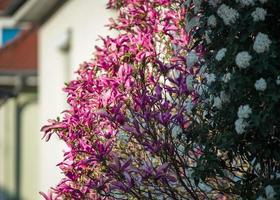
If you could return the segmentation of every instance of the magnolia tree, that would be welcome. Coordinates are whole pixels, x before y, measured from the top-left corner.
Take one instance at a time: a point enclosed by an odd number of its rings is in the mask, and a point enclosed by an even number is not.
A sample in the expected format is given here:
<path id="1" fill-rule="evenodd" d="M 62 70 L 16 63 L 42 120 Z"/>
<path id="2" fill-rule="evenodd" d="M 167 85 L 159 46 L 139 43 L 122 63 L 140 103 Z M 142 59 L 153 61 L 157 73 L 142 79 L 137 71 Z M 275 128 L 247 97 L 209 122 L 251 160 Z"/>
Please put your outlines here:
<path id="1" fill-rule="evenodd" d="M 279 44 L 273 23 L 279 25 L 279 18 L 275 17 L 278 5 L 264 1 L 250 0 L 225 1 L 217 0 L 201 1 L 195 0 L 110 0 L 107 7 L 120 10 L 117 20 L 111 19 L 109 27 L 120 32 L 116 38 L 103 38 L 103 47 L 97 47 L 93 60 L 80 65 L 77 79 L 70 82 L 65 89 L 68 95 L 69 109 L 64 112 L 62 119 L 52 120 L 42 128 L 48 141 L 54 132 L 67 144 L 68 148 L 59 166 L 65 176 L 58 185 L 47 194 L 41 193 L 46 200 L 63 199 L 222 199 L 266 199 L 276 199 L 279 188 L 279 118 L 279 69 L 276 64 L 279 59 L 277 49 Z M 266 15 L 270 17 L 270 24 L 264 21 Z"/>
<path id="2" fill-rule="evenodd" d="M 195 88 L 200 87 L 200 80 L 194 81 L 199 75 L 200 59 L 203 55 L 202 45 L 196 45 L 191 35 L 186 32 L 185 27 L 186 9 L 182 0 L 128 0 L 124 1 L 109 1 L 109 7 L 119 8 L 119 16 L 117 20 L 111 20 L 110 28 L 118 30 L 120 34 L 115 38 L 102 38 L 104 47 L 96 47 L 94 60 L 83 64 L 78 71 L 78 78 L 70 82 L 65 89 L 68 95 L 68 102 L 71 108 L 65 111 L 62 120 L 51 120 L 49 125 L 43 127 L 47 141 L 54 132 L 68 145 L 68 150 L 64 156 L 64 160 L 59 165 L 65 177 L 48 195 L 41 193 L 47 199 L 197 199 L 206 198 L 205 188 L 194 183 L 191 177 L 191 172 L 201 154 L 201 145 L 186 140 L 182 141 L 183 130 L 189 126 L 194 117 L 191 112 L 193 107 L 199 102 L 198 95 Z"/>

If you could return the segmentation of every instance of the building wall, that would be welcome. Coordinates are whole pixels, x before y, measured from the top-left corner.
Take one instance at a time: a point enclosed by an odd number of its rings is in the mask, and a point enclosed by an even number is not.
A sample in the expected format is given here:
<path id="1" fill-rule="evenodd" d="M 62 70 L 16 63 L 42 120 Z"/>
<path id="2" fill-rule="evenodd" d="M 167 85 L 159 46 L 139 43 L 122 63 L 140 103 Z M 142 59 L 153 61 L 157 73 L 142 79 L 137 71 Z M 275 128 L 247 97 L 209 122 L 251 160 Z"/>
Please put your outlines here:
<path id="1" fill-rule="evenodd" d="M 15 99 L 10 99 L 3 104 L 0 108 L 0 200 L 5 199 L 5 197 L 9 195 L 9 196 L 13 194 L 15 190 L 15 175 L 14 171 L 15 165 L 15 148 L 14 144 L 15 138 L 15 106 L 16 104 Z"/>
<path id="2" fill-rule="evenodd" d="M 99 44 L 102 42 L 97 40 L 99 35 L 105 36 L 108 35 L 108 30 L 105 26 L 108 22 L 109 18 L 115 15 L 114 11 L 106 9 L 106 0 L 72 0 L 67 2 L 40 28 L 39 35 L 39 99 L 40 111 L 39 122 L 40 126 L 46 124 L 48 119 L 53 119 L 60 115 L 61 111 L 67 108 L 66 101 L 66 96 L 62 91 L 64 84 L 75 76 L 74 72 L 83 61 L 91 60 L 95 44 Z M 51 186 L 55 186 L 61 177 L 59 169 L 56 166 L 63 158 L 62 150 L 66 148 L 64 144 L 54 136 L 48 143 L 40 140 L 40 166 L 39 170 L 40 178 L 40 190 L 46 192 Z"/>
<path id="3" fill-rule="evenodd" d="M 22 200 L 35 200 L 40 199 L 38 194 L 39 190 L 38 183 L 39 185 L 39 154 L 38 150 L 39 144 L 40 139 L 42 138 L 39 132 L 38 119 L 38 102 L 36 93 L 29 94 L 25 94 L 20 96 L 22 97 L 18 100 L 22 106 L 21 117 L 21 134 L 22 132 L 21 141 L 21 171 L 20 190 Z"/>
<path id="4" fill-rule="evenodd" d="M 20 172 L 20 195 L 22 200 L 32 200 L 38 199 L 38 146 L 39 142 L 38 125 L 38 104 L 36 92 L 21 93 L 18 97 L 10 99 L 0 106 L 0 200 L 8 200 L 14 197 L 16 192 L 16 168 L 19 168 Z M 16 137 L 17 125 L 19 125 L 21 141 L 20 139 L 21 146 L 20 151 L 20 165 L 17 165 L 16 148 Z M 17 114 L 19 114 L 20 124 L 16 124 Z"/>

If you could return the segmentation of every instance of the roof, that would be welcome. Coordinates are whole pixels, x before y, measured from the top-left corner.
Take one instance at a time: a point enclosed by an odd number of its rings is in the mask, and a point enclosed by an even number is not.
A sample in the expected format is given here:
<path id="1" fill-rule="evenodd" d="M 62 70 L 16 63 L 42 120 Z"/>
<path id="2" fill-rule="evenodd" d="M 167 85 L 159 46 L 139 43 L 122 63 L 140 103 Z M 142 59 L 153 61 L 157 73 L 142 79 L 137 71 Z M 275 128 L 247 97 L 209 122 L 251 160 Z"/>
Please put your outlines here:
<path id="1" fill-rule="evenodd" d="M 16 38 L 10 43 L 9 43 L 1 49 L 0 50 L 0 73 L 7 72 L 30 71 L 36 71 L 37 69 L 38 59 L 37 28 L 32 28 L 32 29 L 24 31 Z"/>
<path id="2" fill-rule="evenodd" d="M 0 0 L 0 11 L 3 11 L 7 9 L 10 4 L 11 4 L 12 0 Z"/>
<path id="3" fill-rule="evenodd" d="M 27 0 L 0 0 L 0 14 L 6 16 L 10 16 L 14 14 L 26 1 Z"/>

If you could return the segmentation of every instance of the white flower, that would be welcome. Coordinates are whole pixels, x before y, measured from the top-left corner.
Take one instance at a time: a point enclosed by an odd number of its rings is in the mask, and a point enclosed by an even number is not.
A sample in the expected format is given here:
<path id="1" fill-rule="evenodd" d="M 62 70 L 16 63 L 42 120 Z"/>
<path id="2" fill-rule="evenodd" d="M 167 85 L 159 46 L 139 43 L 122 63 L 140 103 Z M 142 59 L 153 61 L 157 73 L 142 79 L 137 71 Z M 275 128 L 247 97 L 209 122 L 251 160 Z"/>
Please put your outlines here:
<path id="1" fill-rule="evenodd" d="M 193 75 L 189 75 L 186 77 L 186 81 L 187 87 L 190 91 L 191 90 L 193 89 Z"/>
<path id="2" fill-rule="evenodd" d="M 195 4 L 194 11 L 195 14 L 199 12 L 201 4 L 202 3 L 201 0 L 193 0 L 194 6 Z"/>
<path id="3" fill-rule="evenodd" d="M 254 46 L 253 44 L 253 49 L 258 53 L 262 53 L 269 50 L 269 47 L 271 43 L 271 41 L 268 37 L 268 35 L 264 34 L 260 32 L 259 32 L 255 39 Z"/>
<path id="4" fill-rule="evenodd" d="M 266 200 L 264 197 L 260 196 L 255 200 Z"/>
<path id="5" fill-rule="evenodd" d="M 255 0 L 236 0 L 237 4 L 238 2 L 243 6 L 247 6 L 254 5 L 255 4 Z"/>
<path id="6" fill-rule="evenodd" d="M 239 52 L 236 57 L 235 61 L 237 66 L 240 68 L 247 68 L 250 64 L 250 60 L 251 62 L 252 56 L 246 51 L 241 51 L 243 52 Z"/>
<path id="7" fill-rule="evenodd" d="M 215 28 L 217 24 L 217 20 L 215 16 L 213 15 L 212 15 L 208 17 L 207 24 L 209 27 Z"/>
<path id="8" fill-rule="evenodd" d="M 262 91 L 266 90 L 267 86 L 266 80 L 262 78 L 260 78 L 260 79 L 256 81 L 254 85 L 257 91 Z"/>
<path id="9" fill-rule="evenodd" d="M 276 84 L 279 85 L 280 85 L 280 76 L 278 76 L 276 80 Z"/>
<path id="10" fill-rule="evenodd" d="M 172 128 L 171 133 L 173 138 L 177 138 L 179 134 L 181 134 L 183 130 L 182 129 L 180 126 L 176 125 Z"/>
<path id="11" fill-rule="evenodd" d="M 205 76 L 207 80 L 207 84 L 210 85 L 214 82 L 216 81 L 216 75 L 212 73 L 208 74 L 206 72 Z"/>
<path id="12" fill-rule="evenodd" d="M 257 7 L 259 8 L 256 8 L 256 10 L 252 12 L 251 16 L 253 17 L 253 21 L 256 22 L 260 21 L 264 21 L 267 14 L 267 11 L 265 9 L 261 8 Z"/>
<path id="13" fill-rule="evenodd" d="M 184 105 L 186 109 L 187 114 L 191 114 L 192 112 L 193 107 L 194 109 L 194 104 L 190 101 L 188 101 L 184 103 Z"/>
<path id="14" fill-rule="evenodd" d="M 220 0 L 209 0 L 209 5 L 214 6 L 212 7 L 217 7 L 217 5 L 222 1 Z"/>
<path id="15" fill-rule="evenodd" d="M 236 120 L 235 123 L 235 129 L 238 134 L 240 134 L 244 133 L 246 128 L 248 125 L 249 124 L 245 121 L 243 120 L 245 119 L 240 118 Z"/>
<path id="16" fill-rule="evenodd" d="M 232 74 L 230 73 L 226 73 L 228 74 L 224 74 L 222 78 L 222 81 L 226 83 L 228 83 L 230 80 L 232 76 Z"/>
<path id="17" fill-rule="evenodd" d="M 189 67 L 193 67 L 194 64 L 198 62 L 198 58 L 196 52 L 193 50 L 189 52 L 187 56 L 187 66 Z"/>
<path id="18" fill-rule="evenodd" d="M 219 109 L 223 108 L 222 107 L 222 102 L 220 97 L 214 97 L 214 100 L 213 107 L 215 107 Z"/>
<path id="19" fill-rule="evenodd" d="M 231 8 L 228 6 L 224 4 L 223 4 L 218 8 L 217 12 L 218 16 L 222 18 L 225 24 L 225 25 L 229 25 L 234 24 L 237 19 L 239 18 L 239 14 L 235 9 Z"/>
<path id="20" fill-rule="evenodd" d="M 238 110 L 238 117 L 242 119 L 249 118 L 249 115 L 252 114 L 252 110 L 249 105 L 241 105 Z"/>
<path id="21" fill-rule="evenodd" d="M 265 3 L 269 0 L 259 0 L 263 5 Z"/>
<path id="22" fill-rule="evenodd" d="M 197 91 L 200 96 L 208 92 L 208 87 L 205 85 L 200 85 L 197 87 Z"/>
<path id="23" fill-rule="evenodd" d="M 181 72 L 180 71 L 176 69 L 173 69 L 169 71 L 169 74 L 171 78 L 176 79 L 180 77 Z"/>
<path id="24" fill-rule="evenodd" d="M 186 27 L 187 32 L 191 31 L 191 29 L 193 29 L 195 27 L 199 26 L 200 23 L 199 18 L 200 17 L 194 16 L 196 17 L 192 17 L 188 22 L 187 20 Z"/>
<path id="25" fill-rule="evenodd" d="M 267 199 L 274 199 L 274 198 L 276 194 L 276 193 L 271 185 L 269 185 L 265 187 L 265 192 Z"/>
<path id="26" fill-rule="evenodd" d="M 213 32 L 210 30 L 206 30 L 205 33 L 205 37 L 207 44 L 210 44 L 212 42 L 210 38 L 210 34 Z"/>
<path id="27" fill-rule="evenodd" d="M 229 95 L 226 94 L 225 91 L 221 91 L 220 94 L 221 101 L 224 103 L 226 103 L 230 102 L 230 98 Z"/>
<path id="28" fill-rule="evenodd" d="M 220 49 L 217 53 L 215 58 L 217 61 L 221 61 L 225 55 L 225 54 L 227 51 L 227 49 L 225 48 Z"/>

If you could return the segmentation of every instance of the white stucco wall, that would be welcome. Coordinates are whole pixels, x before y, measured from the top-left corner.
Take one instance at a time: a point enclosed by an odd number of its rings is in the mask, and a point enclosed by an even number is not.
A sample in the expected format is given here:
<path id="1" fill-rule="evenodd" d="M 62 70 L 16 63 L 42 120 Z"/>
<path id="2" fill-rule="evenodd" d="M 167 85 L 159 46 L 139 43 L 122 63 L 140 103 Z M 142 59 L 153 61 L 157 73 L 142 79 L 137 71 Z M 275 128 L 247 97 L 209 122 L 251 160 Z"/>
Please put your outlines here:
<path id="1" fill-rule="evenodd" d="M 13 194 L 15 190 L 15 176 L 14 172 L 15 166 L 15 148 L 14 144 L 15 138 L 15 106 L 16 104 L 15 99 L 10 99 L 5 102 L 5 103 L 1 105 L 0 110 L 0 199 L 2 200 L 1 194 L 1 190 L 3 190 L 9 194 Z"/>
<path id="2" fill-rule="evenodd" d="M 39 164 L 38 162 L 39 158 L 38 151 L 38 147 L 40 139 L 38 123 L 38 104 L 36 92 L 32 94 L 25 94 L 21 95 L 21 104 L 25 104 L 22 110 L 21 115 L 21 175 L 21 180 L 20 184 L 21 188 L 21 200 L 35 200 L 40 199 L 38 191 L 39 190 L 38 185 L 39 177 L 38 168 Z"/>
<path id="3" fill-rule="evenodd" d="M 115 15 L 114 11 L 106 9 L 106 0 L 71 0 L 61 7 L 41 28 L 39 32 L 39 99 L 40 111 L 39 122 L 40 126 L 46 124 L 47 120 L 56 118 L 67 107 L 66 102 L 66 97 L 62 90 L 65 82 L 74 77 L 74 72 L 82 62 L 91 59 L 94 47 L 97 43 L 98 35 L 104 36 L 108 35 L 108 29 L 105 25 L 110 17 Z M 60 178 L 60 172 L 56 165 L 62 160 L 64 144 L 54 137 L 47 143 L 40 141 L 40 166 L 39 170 L 40 178 L 39 190 L 46 192 L 51 186 L 55 186 L 58 182 Z M 60 51 L 67 41 L 67 33 L 70 29 L 71 34 L 70 39 L 70 48 L 68 52 Z"/>

